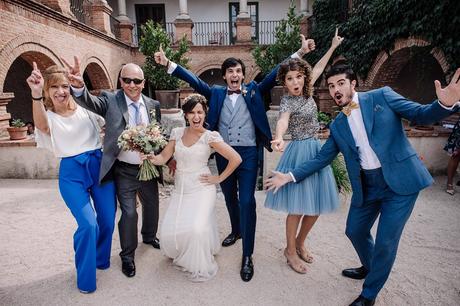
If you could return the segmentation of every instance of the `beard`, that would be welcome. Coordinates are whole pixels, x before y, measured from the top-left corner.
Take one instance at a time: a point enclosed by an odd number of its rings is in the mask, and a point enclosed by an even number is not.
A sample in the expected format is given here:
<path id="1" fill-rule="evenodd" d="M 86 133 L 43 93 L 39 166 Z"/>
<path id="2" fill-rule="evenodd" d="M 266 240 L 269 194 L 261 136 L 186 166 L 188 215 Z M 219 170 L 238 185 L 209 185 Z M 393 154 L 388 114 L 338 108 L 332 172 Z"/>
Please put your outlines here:
<path id="1" fill-rule="evenodd" d="M 338 105 L 340 107 L 344 107 L 348 105 L 352 100 L 353 96 L 353 93 L 351 92 L 347 92 L 349 93 L 341 94 L 343 93 L 338 93 L 334 94 L 333 98 L 337 106 Z"/>

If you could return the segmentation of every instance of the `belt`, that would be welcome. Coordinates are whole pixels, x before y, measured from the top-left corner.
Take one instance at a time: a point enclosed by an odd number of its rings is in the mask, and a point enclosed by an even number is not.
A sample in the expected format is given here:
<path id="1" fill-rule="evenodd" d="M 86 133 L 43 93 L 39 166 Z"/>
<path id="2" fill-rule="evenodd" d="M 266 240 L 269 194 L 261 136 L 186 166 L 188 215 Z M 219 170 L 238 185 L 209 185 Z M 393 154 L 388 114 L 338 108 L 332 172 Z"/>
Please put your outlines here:
<path id="1" fill-rule="evenodd" d="M 134 164 L 128 163 L 118 160 L 117 161 L 116 159 L 117 165 L 130 168 L 135 168 L 137 169 L 141 166 L 138 164 Z"/>
<path id="2" fill-rule="evenodd" d="M 377 174 L 381 172 L 382 172 L 382 168 L 380 166 L 379 168 L 371 169 L 361 169 L 361 172 L 363 172 L 363 174 L 368 175 Z"/>

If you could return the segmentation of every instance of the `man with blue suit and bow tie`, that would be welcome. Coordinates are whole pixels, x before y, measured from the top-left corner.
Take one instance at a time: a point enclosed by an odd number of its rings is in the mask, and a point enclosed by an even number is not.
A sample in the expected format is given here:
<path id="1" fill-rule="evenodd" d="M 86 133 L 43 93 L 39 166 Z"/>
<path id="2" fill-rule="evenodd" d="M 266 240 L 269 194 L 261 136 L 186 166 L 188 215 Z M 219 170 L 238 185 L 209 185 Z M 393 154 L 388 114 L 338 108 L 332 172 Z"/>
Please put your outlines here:
<path id="1" fill-rule="evenodd" d="M 362 267 L 342 270 L 342 275 L 355 279 L 365 279 L 361 295 L 350 305 L 374 305 L 376 297 L 388 278 L 395 259 L 400 238 L 405 225 L 411 213 L 420 190 L 432 184 L 433 179 L 408 141 L 401 122 L 401 117 L 420 124 L 431 124 L 457 111 L 460 98 L 460 68 L 456 71 L 449 85 L 443 89 L 438 81 L 435 81 L 437 100 L 425 106 L 408 100 L 387 87 L 359 93 L 355 91 L 356 77 L 352 70 L 346 65 L 340 64 L 333 67 L 325 74 L 330 94 L 338 106 L 343 107 L 342 111 L 330 125 L 330 135 L 315 159 L 304 162 L 301 166 L 288 173 L 275 172 L 265 183 L 267 189 L 276 191 L 285 184 L 291 182 L 299 182 L 332 162 L 339 152 L 343 153 L 353 191 L 346 227 L 346 235 L 351 241 L 361 261 Z M 379 215 L 379 221 L 375 242 L 370 231 Z"/>
<path id="2" fill-rule="evenodd" d="M 154 56 L 157 63 L 167 67 L 169 73 L 187 82 L 199 93 L 208 98 L 209 110 L 207 117 L 208 129 L 219 132 L 226 143 L 230 144 L 242 157 L 242 163 L 227 179 L 220 184 L 224 195 L 231 222 L 232 232 L 222 241 L 222 246 L 226 247 L 234 244 L 238 239 L 242 238 L 243 250 L 242 264 L 240 274 L 243 281 L 247 282 L 252 279 L 254 272 L 252 257 L 254 246 L 256 222 L 256 203 L 254 195 L 258 170 L 258 146 L 263 145 L 267 150 L 272 151 L 271 144 L 272 136 L 266 113 L 263 95 L 276 85 L 277 66 L 259 84 L 253 81 L 243 85 L 245 74 L 245 65 L 241 60 L 232 57 L 225 60 L 221 67 L 222 76 L 227 86 L 214 85 L 210 86 L 187 69 L 168 60 L 160 46 L 160 51 L 156 52 Z M 314 41 L 301 35 L 302 47 L 291 57 L 301 57 L 314 49 Z M 216 153 L 216 164 L 220 174 L 226 167 L 228 160 Z"/>

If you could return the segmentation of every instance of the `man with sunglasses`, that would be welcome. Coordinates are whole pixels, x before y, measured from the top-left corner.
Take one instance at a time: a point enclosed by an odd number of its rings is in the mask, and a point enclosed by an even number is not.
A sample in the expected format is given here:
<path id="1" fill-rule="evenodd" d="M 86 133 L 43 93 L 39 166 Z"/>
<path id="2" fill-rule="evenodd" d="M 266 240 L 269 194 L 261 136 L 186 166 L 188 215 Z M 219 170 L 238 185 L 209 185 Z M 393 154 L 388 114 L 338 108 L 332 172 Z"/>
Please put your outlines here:
<path id="1" fill-rule="evenodd" d="M 152 118 L 159 123 L 161 119 L 159 102 L 151 99 L 141 93 L 145 83 L 143 70 L 137 65 L 132 63 L 124 65 L 120 73 L 120 82 L 122 89 L 112 93 L 104 92 L 99 96 L 92 95 L 84 85 L 78 58 L 74 57 L 74 66 L 63 60 L 69 71 L 69 77 L 72 87 L 72 93 L 77 103 L 103 117 L 106 122 L 102 162 L 100 172 L 100 181 L 114 179 L 117 190 L 117 195 L 121 210 L 121 217 L 118 224 L 121 248 L 120 256 L 122 261 L 122 272 L 128 277 L 134 277 L 136 272 L 134 258 L 138 242 L 137 227 L 136 195 L 138 195 L 142 205 L 142 230 L 143 242 L 153 246 L 156 250 L 160 248 L 159 241 L 156 236 L 158 224 L 159 210 L 158 180 L 162 180 L 161 178 L 148 181 L 138 181 L 137 176 L 141 162 L 138 152 L 122 151 L 117 144 L 118 137 L 127 126 L 133 126 L 141 124 L 148 124 Z"/>

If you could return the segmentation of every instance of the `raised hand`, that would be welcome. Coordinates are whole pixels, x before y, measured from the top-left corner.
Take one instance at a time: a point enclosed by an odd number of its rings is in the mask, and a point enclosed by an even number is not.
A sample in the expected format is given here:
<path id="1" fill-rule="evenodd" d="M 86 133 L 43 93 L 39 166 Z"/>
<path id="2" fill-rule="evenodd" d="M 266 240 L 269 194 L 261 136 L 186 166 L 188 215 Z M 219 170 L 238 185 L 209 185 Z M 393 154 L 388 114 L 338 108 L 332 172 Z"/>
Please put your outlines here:
<path id="1" fill-rule="evenodd" d="M 163 50 L 161 44 L 159 50 L 160 51 L 155 52 L 154 57 L 156 63 L 164 66 L 168 65 L 169 61 L 169 60 L 166 56 Z"/>
<path id="2" fill-rule="evenodd" d="M 26 81 L 29 86 L 31 90 L 32 97 L 38 98 L 42 96 L 44 84 L 44 80 L 40 71 L 37 67 L 37 66 L 36 62 L 33 62 L 33 69 L 30 76 L 26 79 Z"/>
<path id="3" fill-rule="evenodd" d="M 303 54 L 306 54 L 310 52 L 315 50 L 315 43 L 313 39 L 306 39 L 304 35 L 302 34 L 300 34 L 301 38 L 301 50 Z"/>
<path id="4" fill-rule="evenodd" d="M 275 139 L 271 141 L 271 145 L 272 149 L 279 152 L 283 152 L 284 151 L 284 147 L 285 143 L 283 139 Z"/>
<path id="5" fill-rule="evenodd" d="M 72 87 L 76 88 L 80 88 L 84 86 L 84 83 L 82 75 L 80 69 L 80 62 L 77 56 L 74 56 L 74 64 L 73 66 L 68 63 L 65 59 L 61 57 L 61 59 L 64 63 L 67 69 L 67 76 Z"/>
<path id="6" fill-rule="evenodd" d="M 344 39 L 344 38 L 339 36 L 338 33 L 338 27 L 336 27 L 335 34 L 332 40 L 331 46 L 335 49 L 336 48 L 341 44 Z"/>
<path id="7" fill-rule="evenodd" d="M 458 68 L 455 73 L 449 85 L 444 88 L 441 87 L 441 83 L 437 80 L 435 80 L 436 95 L 439 101 L 445 106 L 450 107 L 456 104 L 460 99 L 460 79 L 459 81 L 460 73 L 460 68 Z"/>

